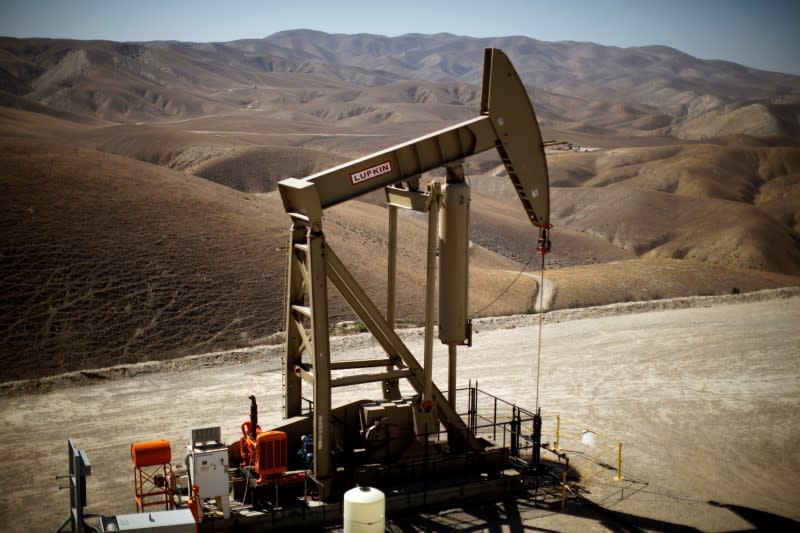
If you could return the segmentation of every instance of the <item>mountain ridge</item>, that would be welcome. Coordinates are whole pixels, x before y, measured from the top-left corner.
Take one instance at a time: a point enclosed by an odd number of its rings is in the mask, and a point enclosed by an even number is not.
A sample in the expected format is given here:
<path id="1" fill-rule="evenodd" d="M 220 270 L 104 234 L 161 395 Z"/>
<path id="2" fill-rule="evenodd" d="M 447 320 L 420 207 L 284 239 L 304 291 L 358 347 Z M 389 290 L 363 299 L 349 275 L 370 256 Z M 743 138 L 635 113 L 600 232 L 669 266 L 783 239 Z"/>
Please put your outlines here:
<path id="1" fill-rule="evenodd" d="M 626 128 L 634 135 L 663 134 L 698 140 L 726 134 L 747 134 L 763 137 L 795 135 L 800 126 L 793 106 L 800 105 L 800 76 L 763 71 L 719 60 L 702 60 L 665 45 L 624 48 L 572 41 L 546 42 L 523 36 L 474 38 L 448 34 L 409 34 L 393 37 L 368 34 L 332 34 L 311 30 L 287 30 L 262 38 L 213 43 L 189 43 L 174 41 L 130 42 L 0 38 L 0 79 L 2 90 L 58 110 L 121 122 L 193 118 L 247 107 L 261 98 L 295 98 L 285 93 L 298 86 L 378 90 L 401 82 L 481 84 L 484 47 L 501 47 L 513 61 L 521 77 L 531 90 L 554 96 L 553 123 L 569 129 L 585 129 L 596 123 L 610 123 L 608 106 L 633 105 Z M 740 110 L 761 104 L 759 126 L 751 128 Z M 577 123 L 568 117 L 577 111 L 567 100 L 575 99 L 582 116 Z M 710 132 L 704 131 L 704 121 L 715 122 Z M 789 104 L 791 110 L 771 104 Z M 243 96 L 249 87 L 253 97 Z"/>

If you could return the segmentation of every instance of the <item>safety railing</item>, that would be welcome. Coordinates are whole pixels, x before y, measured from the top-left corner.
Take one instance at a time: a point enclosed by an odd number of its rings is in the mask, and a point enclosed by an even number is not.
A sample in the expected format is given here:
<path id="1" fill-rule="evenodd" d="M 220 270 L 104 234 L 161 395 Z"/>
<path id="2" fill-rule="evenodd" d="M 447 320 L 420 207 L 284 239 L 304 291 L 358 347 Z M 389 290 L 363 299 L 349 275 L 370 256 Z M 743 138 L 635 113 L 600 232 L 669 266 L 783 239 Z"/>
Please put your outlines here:
<path id="1" fill-rule="evenodd" d="M 623 471 L 623 443 L 617 439 L 594 429 L 589 428 L 557 415 L 554 417 L 555 425 L 551 434 L 553 438 L 552 447 L 554 451 L 568 454 L 572 461 L 572 465 L 580 474 L 583 482 L 605 480 L 610 473 L 614 474 L 613 480 L 618 481 L 624 480 Z"/>
<path id="2" fill-rule="evenodd" d="M 582 482 L 607 481 L 609 473 L 613 473 L 615 482 L 623 480 L 622 461 L 622 442 L 601 432 L 564 418 L 559 414 L 552 415 L 544 414 L 541 418 L 541 448 L 554 454 L 555 460 L 565 463 L 565 475 L 569 469 L 576 471 Z M 468 430 L 477 437 L 485 439 L 500 447 L 508 448 L 511 457 L 528 463 L 533 456 L 538 456 L 534 440 L 534 419 L 535 413 L 480 389 L 477 382 L 470 381 L 468 387 L 456 389 L 456 411 L 466 424 Z M 437 441 L 447 437 L 439 426 L 425 435 L 424 441 Z M 307 400 L 309 410 L 314 408 L 312 402 Z"/>
<path id="3" fill-rule="evenodd" d="M 485 439 L 501 447 L 508 447 L 511 457 L 521 458 L 533 454 L 534 413 L 482 390 L 470 382 L 469 387 L 457 390 L 456 399 L 456 409 L 465 421 L 469 430 L 477 437 Z"/>
<path id="4" fill-rule="evenodd" d="M 541 415 L 541 448 L 554 454 L 552 460 L 565 464 L 560 476 L 562 510 L 566 510 L 566 503 L 569 495 L 579 493 L 571 480 L 578 479 L 580 485 L 594 482 L 607 483 L 612 475 L 614 481 L 623 481 L 622 456 L 623 445 L 621 441 L 601 432 L 564 418 L 560 414 L 550 415 Z M 533 432 L 534 413 L 479 389 L 477 383 L 470 383 L 468 387 L 457 391 L 457 410 L 475 435 L 491 441 L 497 445 L 509 448 L 510 456 L 529 464 L 533 464 L 534 448 Z"/>

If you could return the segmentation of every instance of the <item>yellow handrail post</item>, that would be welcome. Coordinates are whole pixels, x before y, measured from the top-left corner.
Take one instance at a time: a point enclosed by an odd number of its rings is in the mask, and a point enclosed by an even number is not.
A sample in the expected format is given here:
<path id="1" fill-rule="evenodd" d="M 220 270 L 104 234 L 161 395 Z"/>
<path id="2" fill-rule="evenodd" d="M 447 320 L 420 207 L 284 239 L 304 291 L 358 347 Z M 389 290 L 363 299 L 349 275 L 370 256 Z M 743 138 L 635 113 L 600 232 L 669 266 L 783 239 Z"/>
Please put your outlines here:
<path id="1" fill-rule="evenodd" d="M 617 476 L 615 477 L 615 481 L 619 481 L 624 480 L 622 469 L 622 449 L 623 443 L 618 441 L 618 446 L 617 469 Z"/>
<path id="2" fill-rule="evenodd" d="M 560 451 L 561 449 L 559 445 L 560 439 L 560 414 L 556 416 L 556 423 L 557 421 L 556 428 L 555 443 L 554 447 L 555 451 Z"/>

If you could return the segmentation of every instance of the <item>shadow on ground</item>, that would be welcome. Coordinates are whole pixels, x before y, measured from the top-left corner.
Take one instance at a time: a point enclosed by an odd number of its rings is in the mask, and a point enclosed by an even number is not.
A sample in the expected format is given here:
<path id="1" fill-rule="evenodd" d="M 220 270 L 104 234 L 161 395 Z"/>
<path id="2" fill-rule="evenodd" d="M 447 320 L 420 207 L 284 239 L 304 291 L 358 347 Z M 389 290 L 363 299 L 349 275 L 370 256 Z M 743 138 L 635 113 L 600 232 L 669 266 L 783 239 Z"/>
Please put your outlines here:
<path id="1" fill-rule="evenodd" d="M 702 531 L 692 526 L 632 514 L 605 508 L 586 499 L 571 500 L 567 514 L 560 511 L 560 503 L 552 500 L 548 502 L 534 501 L 532 495 L 498 502 L 478 502 L 458 508 L 430 508 L 421 512 L 412 512 L 400 517 L 388 517 L 387 532 L 398 533 L 426 531 L 470 533 L 468 532 L 547 532 L 564 531 L 565 521 L 572 517 L 580 520 L 585 528 L 586 521 L 593 521 L 611 531 L 619 533 L 636 533 L 646 531 L 669 533 L 684 533 Z M 708 501 L 708 505 L 728 509 L 750 524 L 753 528 L 728 532 L 739 533 L 755 531 L 800 531 L 800 523 L 790 519 L 771 513 L 743 506 Z"/>

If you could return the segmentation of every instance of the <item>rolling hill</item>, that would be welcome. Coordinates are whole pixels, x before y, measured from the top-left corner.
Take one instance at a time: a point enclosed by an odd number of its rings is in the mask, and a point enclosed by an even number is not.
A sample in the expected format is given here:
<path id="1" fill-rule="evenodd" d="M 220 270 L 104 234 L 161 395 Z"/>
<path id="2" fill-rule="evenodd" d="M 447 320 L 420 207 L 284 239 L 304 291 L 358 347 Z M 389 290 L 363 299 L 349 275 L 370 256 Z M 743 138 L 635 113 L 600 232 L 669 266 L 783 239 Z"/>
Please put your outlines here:
<path id="1" fill-rule="evenodd" d="M 3 379 L 18 379 L 216 350 L 263 342 L 282 328 L 287 236 L 290 223 L 277 194 L 247 194 L 193 175 L 120 156 L 65 145 L 51 140 L 0 137 L 0 163 L 2 167 L 0 224 L 3 234 L 0 276 L 4 292 L 0 308 Z M 369 247 L 370 261 L 348 260 L 349 266 L 378 305 L 385 306 L 385 210 L 354 201 L 332 210 L 326 220 L 330 243 L 345 258 L 361 258 Z M 534 281 L 513 279 L 517 263 L 477 246 L 472 252 L 474 308 L 505 315 L 530 307 L 537 286 Z M 412 246 L 399 260 L 398 274 L 404 281 L 398 293 L 398 318 L 418 324 L 424 310 L 420 303 L 424 281 L 424 227 L 418 220 L 403 220 L 404 240 Z M 354 319 L 343 301 L 334 295 L 330 314 L 333 323 Z M 513 297 L 488 307 L 502 286 L 516 283 Z"/>
<path id="2" fill-rule="evenodd" d="M 721 294 L 800 284 L 800 77 L 754 70 L 728 63 L 700 60 L 666 47 L 616 48 L 587 43 L 549 43 L 523 37 L 475 39 L 446 34 L 401 36 L 337 35 L 298 30 L 257 39 L 220 43 L 78 41 L 0 38 L 0 279 L 5 293 L 0 306 L 0 353 L 5 381 L 261 343 L 282 329 L 288 221 L 274 187 L 281 178 L 304 176 L 477 115 L 484 47 L 497 46 L 507 51 L 528 87 L 545 136 L 572 143 L 548 152 L 553 211 L 553 253 L 546 258 L 548 309 L 700 294 Z M 532 311 L 540 272 L 535 237 L 497 155 L 485 154 L 465 162 L 472 188 L 471 313 L 477 317 Z M 324 218 L 329 241 L 380 307 L 385 306 L 386 212 L 380 194 L 332 208 Z M 402 216 L 398 316 L 410 324 L 421 320 L 425 226 L 416 216 Z M 353 319 L 342 300 L 333 295 L 332 323 Z"/>

